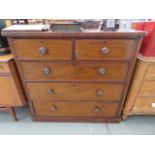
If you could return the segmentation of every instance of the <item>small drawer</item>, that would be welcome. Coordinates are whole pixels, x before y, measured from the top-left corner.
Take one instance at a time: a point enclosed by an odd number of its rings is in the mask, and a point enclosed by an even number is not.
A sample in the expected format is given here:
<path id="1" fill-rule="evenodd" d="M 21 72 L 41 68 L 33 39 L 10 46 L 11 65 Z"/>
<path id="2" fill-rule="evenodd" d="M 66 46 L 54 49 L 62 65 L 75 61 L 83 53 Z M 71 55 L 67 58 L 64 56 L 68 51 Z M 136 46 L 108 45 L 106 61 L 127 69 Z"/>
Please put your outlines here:
<path id="1" fill-rule="evenodd" d="M 9 64 L 4 62 L 0 62 L 0 73 L 10 73 L 11 72 L 9 66 Z"/>
<path id="2" fill-rule="evenodd" d="M 70 116 L 77 117 L 75 116 L 84 117 L 115 117 L 117 113 L 117 111 L 119 104 L 114 102 L 115 103 L 94 102 L 92 101 L 86 102 L 77 101 L 73 102 L 69 101 L 55 102 L 48 101 L 44 102 L 35 102 L 35 101 L 33 102 L 35 109 L 36 115 L 39 116 L 54 116 L 65 117 Z"/>
<path id="3" fill-rule="evenodd" d="M 133 40 L 117 39 L 119 40 L 113 39 L 96 39 L 88 40 L 90 39 L 87 39 L 83 40 L 77 40 L 76 43 L 76 55 L 77 59 L 130 59 L 132 55 L 135 51 L 135 41 Z"/>
<path id="4" fill-rule="evenodd" d="M 151 98 L 147 97 L 143 98 L 137 98 L 134 105 L 133 110 L 134 112 L 138 113 L 142 113 L 155 114 L 155 97 L 152 98 L 151 96 Z"/>
<path id="5" fill-rule="evenodd" d="M 71 40 L 64 40 L 58 39 L 60 40 L 46 39 L 17 39 L 13 40 L 13 46 L 16 52 L 17 57 L 21 59 L 71 59 L 72 55 L 72 47 Z"/>
<path id="6" fill-rule="evenodd" d="M 30 96 L 32 100 L 100 100 L 119 101 L 121 98 L 123 88 L 123 84 L 101 84 L 79 83 L 54 83 L 50 82 L 52 83 L 28 83 L 28 88 Z"/>
<path id="7" fill-rule="evenodd" d="M 21 65 L 23 69 L 24 75 L 25 80 L 31 81 L 48 80 L 67 81 L 88 81 L 86 80 L 93 81 L 125 81 L 128 69 L 128 63 L 114 62 L 109 62 L 89 63 L 79 63 L 74 65 L 70 63 L 54 63 L 44 62 L 40 63 L 36 62 L 21 62 Z"/>
<path id="8" fill-rule="evenodd" d="M 139 92 L 138 95 L 140 96 L 144 96 L 148 97 L 151 96 L 155 97 L 155 81 L 150 81 L 152 80 L 148 81 L 146 80 L 144 81 L 143 81 Z"/>

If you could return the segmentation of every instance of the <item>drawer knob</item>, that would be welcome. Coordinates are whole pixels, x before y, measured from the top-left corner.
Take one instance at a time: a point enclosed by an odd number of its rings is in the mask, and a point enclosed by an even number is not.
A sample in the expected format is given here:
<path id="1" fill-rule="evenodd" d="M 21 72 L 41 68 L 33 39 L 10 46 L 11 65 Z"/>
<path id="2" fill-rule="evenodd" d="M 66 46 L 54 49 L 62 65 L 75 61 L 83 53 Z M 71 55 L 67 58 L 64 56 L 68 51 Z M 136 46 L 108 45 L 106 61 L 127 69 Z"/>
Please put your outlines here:
<path id="1" fill-rule="evenodd" d="M 44 68 L 43 71 L 44 75 L 49 75 L 51 72 L 52 71 L 48 68 Z"/>
<path id="2" fill-rule="evenodd" d="M 3 66 L 1 64 L 0 66 L 0 70 L 3 70 Z"/>
<path id="3" fill-rule="evenodd" d="M 100 108 L 99 107 L 95 107 L 95 112 L 97 113 L 101 112 Z"/>
<path id="4" fill-rule="evenodd" d="M 97 97 L 98 96 L 102 96 L 103 94 L 102 90 L 101 89 L 97 89 L 96 92 Z"/>
<path id="5" fill-rule="evenodd" d="M 107 48 L 105 47 L 101 49 L 101 53 L 103 54 L 107 54 L 111 51 Z"/>
<path id="6" fill-rule="evenodd" d="M 151 104 L 152 108 L 155 108 L 155 102 L 154 102 L 152 103 Z"/>
<path id="7" fill-rule="evenodd" d="M 105 68 L 99 68 L 98 72 L 99 72 L 100 75 L 105 75 L 106 71 Z"/>
<path id="8" fill-rule="evenodd" d="M 40 47 L 39 50 L 40 54 L 45 55 L 43 54 L 47 54 L 48 50 L 48 49 L 44 47 Z"/>
<path id="9" fill-rule="evenodd" d="M 57 109 L 56 105 L 53 105 L 50 109 L 53 111 L 57 111 Z"/>
<path id="10" fill-rule="evenodd" d="M 54 93 L 54 89 L 48 89 L 48 93 L 49 95 L 53 95 Z"/>

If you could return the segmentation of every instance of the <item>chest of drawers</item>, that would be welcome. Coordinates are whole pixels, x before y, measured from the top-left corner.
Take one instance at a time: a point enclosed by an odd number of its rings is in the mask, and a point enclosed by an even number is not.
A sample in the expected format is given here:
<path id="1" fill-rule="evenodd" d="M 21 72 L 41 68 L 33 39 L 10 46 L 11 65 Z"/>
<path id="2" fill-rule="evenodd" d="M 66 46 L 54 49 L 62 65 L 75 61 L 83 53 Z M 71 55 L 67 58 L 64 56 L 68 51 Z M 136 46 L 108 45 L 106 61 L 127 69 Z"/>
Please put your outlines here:
<path id="1" fill-rule="evenodd" d="M 98 122 L 119 122 L 121 119 L 121 114 L 123 105 L 127 92 L 131 76 L 134 68 L 136 57 L 137 56 L 142 39 L 145 34 L 144 32 L 116 32 L 84 33 L 65 33 L 43 32 L 16 32 L 3 31 L 2 34 L 8 37 L 9 42 L 15 57 L 25 88 L 29 101 L 33 120 L 38 121 L 75 121 Z"/>
<path id="2" fill-rule="evenodd" d="M 8 112 L 13 116 L 14 120 L 17 120 L 16 115 L 14 109 L 14 107 L 20 107 L 25 105 L 26 101 L 25 96 L 19 75 L 13 58 L 12 54 L 10 54 L 6 55 L 0 56 L 0 111 L 4 111 Z"/>
<path id="3" fill-rule="evenodd" d="M 129 91 L 128 95 L 123 112 L 123 117 L 125 120 L 128 116 L 133 115 L 155 115 L 155 58 L 151 57 L 153 58 L 144 57 L 140 55 L 139 55 L 135 69 L 134 74 Z"/>

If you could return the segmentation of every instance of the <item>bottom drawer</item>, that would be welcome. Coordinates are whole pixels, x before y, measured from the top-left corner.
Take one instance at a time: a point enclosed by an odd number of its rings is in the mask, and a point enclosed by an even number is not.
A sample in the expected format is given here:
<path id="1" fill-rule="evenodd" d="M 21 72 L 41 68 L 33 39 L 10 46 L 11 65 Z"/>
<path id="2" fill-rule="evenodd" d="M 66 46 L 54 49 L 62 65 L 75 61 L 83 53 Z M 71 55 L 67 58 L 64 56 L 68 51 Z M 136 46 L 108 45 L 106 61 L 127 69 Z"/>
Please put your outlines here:
<path id="1" fill-rule="evenodd" d="M 116 116 L 119 103 L 114 102 L 108 103 L 98 102 L 94 102 L 90 101 L 90 102 L 86 101 L 84 102 L 78 101 L 72 102 L 74 101 L 66 101 L 60 102 L 62 101 L 56 102 L 52 102 L 48 101 L 50 102 L 35 102 L 33 103 L 35 108 L 36 115 L 41 116 L 70 116 L 93 117 L 112 117 Z"/>
<path id="2" fill-rule="evenodd" d="M 133 110 L 134 112 L 139 113 L 143 113 L 146 114 L 144 113 L 152 114 L 150 113 L 155 114 L 155 97 L 153 98 L 147 97 L 149 98 L 137 98 L 134 105 Z"/>

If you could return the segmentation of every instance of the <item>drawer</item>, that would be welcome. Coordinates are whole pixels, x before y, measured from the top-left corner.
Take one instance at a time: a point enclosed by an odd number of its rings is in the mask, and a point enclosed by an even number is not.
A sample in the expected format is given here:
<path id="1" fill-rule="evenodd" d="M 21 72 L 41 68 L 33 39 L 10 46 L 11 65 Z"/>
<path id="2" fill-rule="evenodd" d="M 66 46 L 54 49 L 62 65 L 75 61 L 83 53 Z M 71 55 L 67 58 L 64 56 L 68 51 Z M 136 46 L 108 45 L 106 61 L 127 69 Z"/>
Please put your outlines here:
<path id="1" fill-rule="evenodd" d="M 135 51 L 135 41 L 133 40 L 117 39 L 119 40 L 113 39 L 93 39 L 89 40 L 87 39 L 85 40 L 77 40 L 76 43 L 76 55 L 77 59 L 130 59 L 132 55 Z"/>
<path id="2" fill-rule="evenodd" d="M 4 62 L 0 62 L 0 73 L 10 73 L 11 72 L 9 66 L 9 64 Z"/>
<path id="3" fill-rule="evenodd" d="M 75 116 L 84 117 L 115 117 L 117 113 L 117 111 L 119 104 L 114 102 L 110 103 L 96 102 L 88 101 L 90 102 L 83 102 L 79 101 L 73 102 L 69 101 L 65 102 L 54 102 L 48 101 L 46 102 L 33 102 L 35 109 L 36 115 L 41 116 L 60 116 L 64 117 L 66 116 L 70 116 L 77 117 Z"/>
<path id="4" fill-rule="evenodd" d="M 99 84 L 81 83 L 28 83 L 28 88 L 30 96 L 32 100 L 113 100 L 120 100 L 121 98 L 123 86 L 122 84 Z"/>
<path id="5" fill-rule="evenodd" d="M 71 40 L 64 40 L 58 39 L 60 40 L 44 39 L 17 39 L 13 40 L 13 45 L 16 52 L 17 57 L 22 59 L 71 59 L 72 55 L 72 47 Z"/>
<path id="6" fill-rule="evenodd" d="M 148 68 L 145 76 L 148 80 L 149 79 L 155 80 L 155 63 L 150 63 L 150 65 L 148 65 Z"/>
<path id="7" fill-rule="evenodd" d="M 154 96 L 155 98 L 155 81 L 143 81 L 143 82 L 140 89 L 139 94 L 141 96 L 145 96 L 149 97 L 150 96 Z"/>
<path id="8" fill-rule="evenodd" d="M 154 98 L 150 98 L 146 97 L 147 98 L 137 98 L 134 105 L 133 110 L 134 112 L 139 113 L 146 113 L 151 114 L 151 113 L 155 114 L 155 96 Z"/>
<path id="9" fill-rule="evenodd" d="M 124 63 L 116 62 L 117 63 L 112 62 L 92 63 L 79 63 L 75 65 L 74 65 L 70 63 L 54 63 L 44 62 L 40 63 L 36 62 L 22 62 L 21 65 L 22 66 L 25 80 L 57 80 L 68 81 L 72 80 L 77 81 L 91 80 L 104 81 L 114 81 L 114 80 L 118 81 L 122 81 L 126 79 L 126 75 L 128 70 L 128 63 Z"/>
<path id="10" fill-rule="evenodd" d="M 21 101 L 21 94 L 19 94 L 19 90 L 18 83 L 16 83 L 14 79 L 10 76 L 0 76 L 0 107 L 7 106 L 22 106 L 23 103 Z"/>

